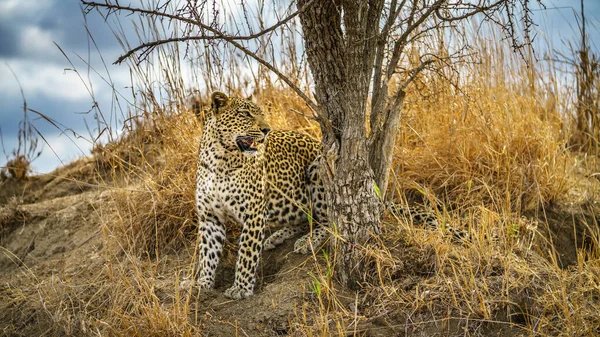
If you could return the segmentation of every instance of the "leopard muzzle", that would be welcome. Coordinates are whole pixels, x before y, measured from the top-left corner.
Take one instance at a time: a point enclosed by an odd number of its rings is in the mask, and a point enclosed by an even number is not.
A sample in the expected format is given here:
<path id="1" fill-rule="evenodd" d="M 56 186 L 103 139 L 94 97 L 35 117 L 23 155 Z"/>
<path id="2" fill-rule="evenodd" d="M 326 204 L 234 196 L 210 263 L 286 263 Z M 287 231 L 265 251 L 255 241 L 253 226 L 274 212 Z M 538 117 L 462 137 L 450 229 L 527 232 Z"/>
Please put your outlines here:
<path id="1" fill-rule="evenodd" d="M 236 143 L 241 152 L 253 152 L 257 151 L 257 147 L 259 143 L 262 143 L 263 139 L 258 140 L 251 136 L 240 136 L 236 137 Z"/>

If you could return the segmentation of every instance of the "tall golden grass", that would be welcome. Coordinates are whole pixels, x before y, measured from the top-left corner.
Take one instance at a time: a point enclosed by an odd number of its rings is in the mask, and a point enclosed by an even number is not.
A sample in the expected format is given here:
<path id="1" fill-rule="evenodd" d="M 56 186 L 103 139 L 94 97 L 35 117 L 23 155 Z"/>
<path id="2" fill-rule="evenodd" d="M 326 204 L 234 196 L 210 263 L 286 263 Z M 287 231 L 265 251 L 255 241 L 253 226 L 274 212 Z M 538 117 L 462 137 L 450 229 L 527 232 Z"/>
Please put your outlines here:
<path id="1" fill-rule="evenodd" d="M 523 75 L 527 74 L 526 64 L 518 61 L 516 54 L 510 64 L 514 67 L 510 73 L 502 66 L 486 62 L 472 65 L 467 71 L 468 77 L 458 89 L 439 79 L 433 79 L 421 84 L 419 89 L 415 86 L 408 96 L 395 158 L 398 179 L 432 189 L 438 197 L 443 197 L 448 202 L 463 205 L 490 205 L 495 210 L 509 210 L 522 211 L 534 209 L 545 203 L 556 201 L 567 191 L 573 165 L 569 163 L 569 154 L 565 146 L 564 121 L 556 104 L 557 94 L 536 86 L 532 87 L 529 79 Z M 485 59 L 492 59 L 495 52 L 481 56 Z"/>

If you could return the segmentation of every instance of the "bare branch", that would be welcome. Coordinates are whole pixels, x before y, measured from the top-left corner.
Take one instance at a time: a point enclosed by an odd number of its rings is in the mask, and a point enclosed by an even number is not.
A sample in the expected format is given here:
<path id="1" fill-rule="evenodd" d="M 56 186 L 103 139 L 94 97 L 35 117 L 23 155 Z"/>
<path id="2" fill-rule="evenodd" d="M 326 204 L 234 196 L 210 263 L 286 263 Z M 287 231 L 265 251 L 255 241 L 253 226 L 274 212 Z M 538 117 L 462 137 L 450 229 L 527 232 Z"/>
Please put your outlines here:
<path id="1" fill-rule="evenodd" d="M 107 1 L 104 3 L 100 3 L 91 1 L 81 0 L 82 3 L 90 7 L 99 7 L 106 8 L 115 12 L 118 11 L 130 11 L 134 13 L 138 13 L 148 15 L 153 15 L 167 18 L 191 24 L 216 34 L 213 36 L 204 35 L 206 40 L 213 39 L 223 39 L 228 41 L 233 40 L 253 40 L 273 31 L 284 25 L 297 16 L 304 10 L 313 3 L 314 0 L 310 0 L 303 6 L 296 11 L 285 18 L 279 21 L 275 24 L 256 33 L 248 35 L 231 35 L 225 34 L 217 29 L 205 24 L 198 20 L 191 19 L 180 15 L 169 14 L 169 13 L 146 9 L 137 7 L 125 6 L 117 4 L 112 4 Z"/>
<path id="2" fill-rule="evenodd" d="M 379 36 L 378 41 L 374 66 L 374 70 L 372 82 L 373 84 L 373 91 L 371 103 L 371 115 L 370 124 L 372 125 L 375 123 L 379 109 L 385 98 L 383 93 L 385 88 L 387 88 L 387 83 L 382 83 L 382 72 L 385 55 L 386 46 L 391 28 L 393 24 L 398 16 L 406 1 L 404 0 L 398 5 L 396 0 L 392 0 L 389 10 L 389 14 L 385 24 Z"/>
<path id="3" fill-rule="evenodd" d="M 373 51 L 378 49 L 380 44 L 379 35 L 379 24 L 383 11 L 384 1 L 377 1 L 371 0 L 369 3 L 369 10 L 368 10 L 365 33 L 366 42 L 364 45 L 364 72 L 368 77 L 372 72 L 374 63 L 377 56 Z M 396 0 L 392 0 L 395 6 Z"/>
<path id="4" fill-rule="evenodd" d="M 133 48 L 128 51 L 124 54 L 117 58 L 118 59 L 112 63 L 115 64 L 119 64 L 126 60 L 138 51 L 143 50 L 141 54 L 147 54 L 153 49 L 158 46 L 165 44 L 177 42 L 182 42 L 208 40 L 220 40 L 223 38 L 216 36 L 211 36 L 202 35 L 198 36 L 186 36 L 182 37 L 165 39 L 157 40 L 150 42 L 144 43 Z M 139 64 L 141 62 L 135 62 Z"/>
<path id="5" fill-rule="evenodd" d="M 488 6 L 481 6 L 473 4 L 465 3 L 461 3 L 462 6 L 465 6 L 465 9 L 469 8 L 473 10 L 462 15 L 450 17 L 446 17 L 440 13 L 441 7 L 436 9 L 435 14 L 436 12 L 436 17 L 443 21 L 450 22 L 463 20 L 470 17 L 482 12 L 491 10 L 497 7 L 506 2 L 506 0 L 498 0 L 498 1 Z M 454 5 L 452 4 L 448 4 L 447 7 Z"/>
<path id="6" fill-rule="evenodd" d="M 407 27 L 399 38 L 395 41 L 392 53 L 387 65 L 385 84 L 381 85 L 381 80 L 377 76 L 382 77 L 382 59 L 381 64 L 376 60 L 374 81 L 380 82 L 373 82 L 374 86 L 373 96 L 371 108 L 370 124 L 373 129 L 378 125 L 386 125 L 387 121 L 391 114 L 389 109 L 384 109 L 384 105 L 387 98 L 387 90 L 382 90 L 384 89 L 394 73 L 394 69 L 397 67 L 404 49 L 409 42 L 409 38 L 414 31 L 420 27 L 423 23 L 428 18 L 443 4 L 444 0 L 438 0 L 427 9 L 419 18 L 415 20 L 416 15 L 418 11 L 417 1 L 413 1 L 410 14 L 406 21 Z M 391 27 L 401 10 L 402 6 L 406 2 L 404 1 L 397 8 L 397 12 L 391 13 L 386 23 L 387 29 L 391 29 Z M 398 91 L 394 97 L 393 101 L 397 101 Z M 384 45 L 388 41 L 383 41 Z"/>
<path id="7" fill-rule="evenodd" d="M 302 112 L 292 108 L 289 108 L 290 111 L 295 113 L 305 118 L 310 119 L 308 120 L 318 121 L 318 117 L 314 115 L 312 116 L 305 114 Z"/>
<path id="8" fill-rule="evenodd" d="M 142 14 L 158 16 L 193 24 L 214 34 L 215 35 L 203 35 L 195 37 L 190 36 L 179 38 L 174 38 L 145 43 L 130 50 L 125 54 L 117 59 L 114 64 L 119 64 L 139 50 L 146 49 L 145 53 L 159 45 L 174 42 L 180 42 L 192 40 L 212 40 L 217 39 L 226 41 L 267 68 L 274 73 L 300 96 L 306 103 L 306 104 L 318 114 L 318 105 L 312 100 L 295 84 L 286 76 L 277 69 L 271 64 L 238 42 L 238 40 L 248 40 L 255 39 L 274 30 L 289 21 L 310 6 L 314 0 L 310 0 L 294 13 L 278 23 L 255 34 L 244 36 L 235 36 L 225 34 L 219 30 L 193 19 L 158 11 L 120 5 L 118 3 L 112 4 L 107 1 L 104 3 L 93 2 L 82 0 L 82 3 L 90 7 L 100 7 L 115 11 L 129 11 Z"/>
<path id="9" fill-rule="evenodd" d="M 411 33 L 416 29 L 433 13 L 442 5 L 445 0 L 437 0 L 434 4 L 430 6 L 424 14 L 411 24 L 409 22 L 409 25 L 395 43 L 393 53 L 387 68 L 387 76 L 388 80 L 389 80 L 400 59 L 400 57 L 406 45 L 406 42 Z M 413 12 L 411 13 L 411 17 L 414 17 L 415 7 L 413 7 Z"/>
<path id="10" fill-rule="evenodd" d="M 420 73 L 427 68 L 427 67 L 435 62 L 436 61 L 432 58 L 422 62 L 420 65 L 413 69 L 409 71 L 410 75 L 398 89 L 396 94 L 394 96 L 394 100 L 395 102 L 397 95 L 398 97 L 398 92 L 403 91 L 405 91 L 409 84 L 413 82 Z"/>

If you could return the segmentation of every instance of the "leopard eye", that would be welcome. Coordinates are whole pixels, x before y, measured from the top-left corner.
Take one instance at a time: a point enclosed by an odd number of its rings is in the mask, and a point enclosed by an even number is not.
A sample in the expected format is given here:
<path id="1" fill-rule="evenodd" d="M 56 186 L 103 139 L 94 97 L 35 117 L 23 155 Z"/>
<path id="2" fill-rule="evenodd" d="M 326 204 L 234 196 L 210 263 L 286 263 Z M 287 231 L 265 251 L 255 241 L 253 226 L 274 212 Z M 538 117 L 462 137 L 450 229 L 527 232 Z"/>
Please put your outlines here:
<path id="1" fill-rule="evenodd" d="M 241 116 L 248 118 L 253 118 L 253 116 L 250 112 L 249 110 L 245 109 L 241 109 L 237 111 L 239 112 Z"/>

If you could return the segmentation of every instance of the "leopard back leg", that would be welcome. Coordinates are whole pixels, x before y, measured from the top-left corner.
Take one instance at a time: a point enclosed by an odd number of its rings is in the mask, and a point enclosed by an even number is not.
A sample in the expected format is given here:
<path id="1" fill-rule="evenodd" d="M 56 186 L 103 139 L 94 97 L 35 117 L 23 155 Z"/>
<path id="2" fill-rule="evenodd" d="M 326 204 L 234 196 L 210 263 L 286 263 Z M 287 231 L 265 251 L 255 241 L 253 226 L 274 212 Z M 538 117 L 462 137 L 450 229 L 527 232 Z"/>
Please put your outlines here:
<path id="1" fill-rule="evenodd" d="M 214 287 L 215 272 L 219 262 L 222 252 L 223 244 L 226 237 L 225 228 L 221 222 L 212 214 L 199 210 L 199 232 L 198 234 L 200 238 L 199 249 L 200 264 L 201 268 L 197 281 L 200 287 L 204 289 L 209 289 Z"/>
<path id="2" fill-rule="evenodd" d="M 320 171 L 320 155 L 311 164 L 307 169 L 306 176 L 307 187 L 310 197 L 312 209 L 312 213 L 309 222 L 309 232 L 298 239 L 294 245 L 294 251 L 303 254 L 308 254 L 314 249 L 318 249 L 326 240 L 329 236 L 329 232 L 327 226 L 327 207 L 325 195 L 325 188 L 322 180 L 319 175 Z"/>

